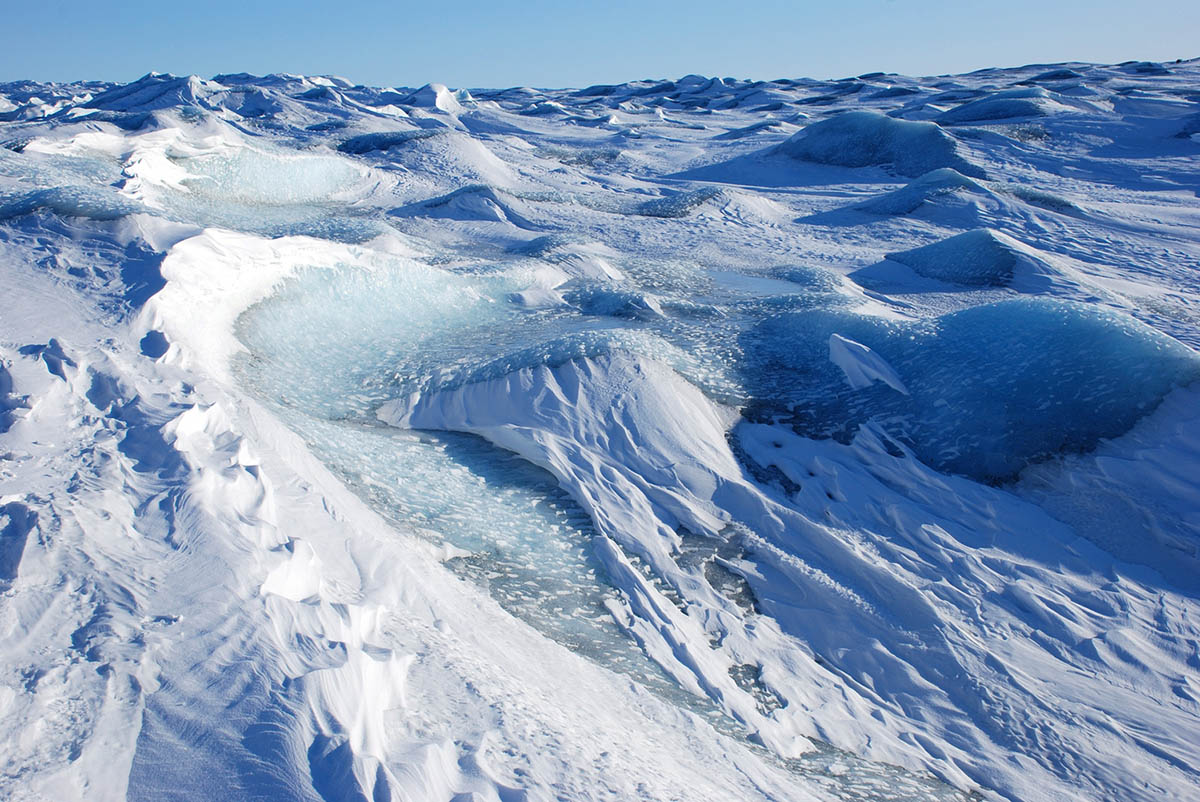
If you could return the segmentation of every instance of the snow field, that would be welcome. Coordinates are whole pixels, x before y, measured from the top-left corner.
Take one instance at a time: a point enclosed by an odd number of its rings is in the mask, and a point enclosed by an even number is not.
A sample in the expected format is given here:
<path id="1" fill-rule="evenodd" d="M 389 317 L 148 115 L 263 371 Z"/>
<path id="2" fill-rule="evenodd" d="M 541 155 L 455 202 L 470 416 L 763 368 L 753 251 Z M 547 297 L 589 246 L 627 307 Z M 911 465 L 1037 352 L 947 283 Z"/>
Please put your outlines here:
<path id="1" fill-rule="evenodd" d="M 151 75 L 129 85 L 0 85 L 0 267 L 9 295 L 0 319 L 0 620 L 8 637 L 0 671 L 2 793 L 17 799 L 897 799 L 1132 800 L 1186 797 L 1197 782 L 1196 498 L 1197 265 L 1193 65 L 1070 65 L 915 79 L 880 74 L 833 82 L 688 78 L 571 90 L 372 89 L 335 78 Z"/>

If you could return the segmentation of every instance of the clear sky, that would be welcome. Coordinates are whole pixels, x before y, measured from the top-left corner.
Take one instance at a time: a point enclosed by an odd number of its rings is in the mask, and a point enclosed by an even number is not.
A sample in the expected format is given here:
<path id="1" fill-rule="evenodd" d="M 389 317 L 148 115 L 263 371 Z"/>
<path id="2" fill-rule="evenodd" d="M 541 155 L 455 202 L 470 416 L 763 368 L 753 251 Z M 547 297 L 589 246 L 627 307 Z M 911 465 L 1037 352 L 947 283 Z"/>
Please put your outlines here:
<path id="1" fill-rule="evenodd" d="M 134 0 L 7 0 L 0 11 L 0 81 L 27 78 L 43 80 L 94 79 L 128 81 L 150 71 L 209 76 L 224 72 L 334 74 L 365 84 L 411 86 L 437 81 L 454 87 L 573 86 L 693 73 L 744 78 L 841 77 L 873 71 L 926 75 L 1054 61 L 1170 60 L 1200 56 L 1200 0 L 1012 0 L 984 4 L 973 0 L 849 0 L 817 3 L 804 0 L 611 0 L 605 3 L 535 0 L 447 0 L 412 3 L 401 0 L 201 0 L 169 2 Z"/>

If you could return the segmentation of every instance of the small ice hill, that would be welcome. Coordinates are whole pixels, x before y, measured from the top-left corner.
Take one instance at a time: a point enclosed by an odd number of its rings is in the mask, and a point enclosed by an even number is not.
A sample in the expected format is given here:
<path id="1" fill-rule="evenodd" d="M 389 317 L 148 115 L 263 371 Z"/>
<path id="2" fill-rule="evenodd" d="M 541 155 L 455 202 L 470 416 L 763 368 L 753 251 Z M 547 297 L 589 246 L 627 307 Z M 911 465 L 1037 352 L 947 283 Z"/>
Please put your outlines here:
<path id="1" fill-rule="evenodd" d="M 959 234 L 949 239 L 911 250 L 888 254 L 889 259 L 908 266 L 921 276 L 970 286 L 1005 286 L 1013 281 L 1019 262 L 1039 263 L 1036 252 L 1004 234 L 987 229 L 978 229 Z"/>
<path id="2" fill-rule="evenodd" d="M 993 93 L 965 103 L 943 113 L 936 118 L 937 123 L 947 125 L 984 122 L 1020 118 L 1035 118 L 1070 109 L 1066 104 L 1051 99 L 1050 94 L 1044 87 L 1033 87 L 1012 89 Z"/>
<path id="3" fill-rule="evenodd" d="M 884 215 L 909 215 L 927 203 L 935 203 L 948 197 L 964 193 L 987 194 L 988 190 L 984 186 L 950 167 L 941 167 L 921 175 L 903 187 L 856 204 L 852 208 L 873 214 Z"/>
<path id="4" fill-rule="evenodd" d="M 915 177 L 939 168 L 952 168 L 965 175 L 982 177 L 984 171 L 961 156 L 956 140 L 934 123 L 902 120 L 869 111 L 851 111 L 809 125 L 777 147 L 777 153 L 796 159 L 845 167 L 888 166 L 900 175 Z"/>
<path id="5" fill-rule="evenodd" d="M 518 228 L 537 231 L 541 229 L 529 220 L 530 212 L 519 198 L 488 185 L 470 185 L 446 194 L 394 210 L 392 214 L 400 216 L 414 216 L 482 222 L 495 222 L 509 224 Z"/>
<path id="6" fill-rule="evenodd" d="M 16 800 L 546 800 L 1151 802 L 1192 798 L 1200 784 L 1200 417 L 1200 169 L 1195 62 L 1071 63 L 920 77 L 872 73 L 832 80 L 686 76 L 566 89 L 363 86 L 337 76 L 149 75 L 132 82 L 0 83 L 0 625 L 0 797 Z"/>
<path id="7" fill-rule="evenodd" d="M 768 318 L 746 334 L 747 384 L 774 409 L 785 408 L 799 431 L 810 435 L 849 438 L 867 421 L 881 421 L 884 431 L 910 447 L 929 466 L 990 482 L 1011 480 L 1029 463 L 1064 453 L 1091 450 L 1100 440 L 1124 433 L 1174 389 L 1200 379 L 1200 355 L 1126 316 L 1075 303 L 1040 299 L 1023 299 L 978 306 L 922 322 L 898 323 L 846 312 L 797 312 Z M 901 380 L 868 385 L 853 380 L 829 358 L 831 336 L 867 346 Z"/>
<path id="8" fill-rule="evenodd" d="M 854 272 L 851 277 L 862 286 L 893 292 L 917 292 L 961 288 L 995 288 L 1006 287 L 1021 293 L 1058 295 L 1080 299 L 1099 299 L 1106 296 L 1103 291 L 1091 285 L 1060 258 L 1056 258 L 1025 244 L 1002 232 L 984 228 L 971 230 L 921 247 L 888 254 L 884 262 Z"/>

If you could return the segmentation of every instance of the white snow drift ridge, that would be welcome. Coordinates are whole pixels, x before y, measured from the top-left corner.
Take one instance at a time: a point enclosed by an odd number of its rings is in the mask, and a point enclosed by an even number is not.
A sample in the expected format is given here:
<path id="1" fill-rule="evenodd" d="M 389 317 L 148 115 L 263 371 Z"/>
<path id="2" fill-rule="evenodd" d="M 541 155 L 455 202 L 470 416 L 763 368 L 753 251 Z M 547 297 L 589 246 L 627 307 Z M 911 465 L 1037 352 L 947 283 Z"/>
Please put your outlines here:
<path id="1" fill-rule="evenodd" d="M 689 797 L 719 799 L 746 791 L 712 775 L 696 784 L 702 761 L 728 761 L 732 771 L 753 775 L 764 799 L 783 793 L 789 775 L 711 731 L 697 719 L 634 691 L 518 624 L 445 572 L 431 547 L 390 531 L 306 452 L 305 446 L 255 403 L 232 396 L 227 365 L 237 345 L 229 333 L 233 317 L 303 265 L 371 271 L 405 261 L 394 242 L 386 251 L 334 245 L 301 238 L 273 240 L 211 230 L 174 245 L 162 264 L 167 286 L 148 303 L 138 331 L 163 331 L 171 343 L 163 362 L 186 375 L 211 377 L 197 388 L 193 405 L 165 426 L 166 439 L 190 469 L 182 484 L 199 517 L 193 539 L 216 538 L 235 550 L 212 571 L 236 571 L 237 587 L 222 604 L 222 616 L 249 618 L 217 627 L 205 619 L 186 649 L 177 644 L 169 657 L 193 683 L 252 683 L 228 688 L 229 697 L 187 698 L 189 714 L 169 711 L 181 696 L 151 697 L 131 776 L 144 783 L 138 797 L 195 783 L 191 767 L 152 778 L 153 767 L 204 747 L 172 740 L 179 727 L 206 730 L 217 699 L 235 713 L 228 738 L 242 725 L 265 730 L 260 741 L 224 744 L 206 770 L 244 793 L 329 798 L 357 792 L 377 799 L 445 798 L 473 793 L 487 799 L 521 790 L 532 798 L 550 798 L 550 783 L 586 788 L 600 782 L 633 793 L 634 761 L 680 767 L 658 778 L 656 794 L 678 794 L 685 776 Z M 446 726 L 432 710 L 440 705 L 480 704 L 463 695 L 466 687 L 486 694 L 475 742 L 459 745 L 438 734 Z M 488 766 L 495 749 L 534 763 L 539 779 L 520 780 Z M 230 678 L 228 665 L 251 658 L 253 649 L 270 655 L 264 676 Z M 603 777 L 580 775 L 559 754 L 603 754 Z M 485 724 L 494 715 L 525 731 L 536 721 L 536 750 Z M 565 682 L 534 688 L 545 666 L 557 666 Z M 626 727 L 638 721 L 638 750 L 628 752 Z M 478 627 L 479 606 L 506 621 Z M 599 723 L 612 735 L 577 740 Z M 210 626 L 234 644 L 215 644 L 203 628 Z M 655 747 L 664 727 L 675 733 Z M 247 431 L 262 454 L 249 451 Z M 689 770 L 684 753 L 698 761 Z"/>
<path id="2" fill-rule="evenodd" d="M 630 610 L 613 612 L 683 686 L 707 694 L 755 732 L 756 739 L 786 754 L 801 747 L 796 736 L 818 737 L 884 761 L 926 768 L 959 785 L 987 785 L 1017 799 L 1087 799 L 1089 791 L 1073 790 L 1079 765 L 1111 788 L 1136 788 L 1149 771 L 1166 784 L 1197 728 L 1181 710 L 1146 697 L 1125 679 L 1125 659 L 1113 653 L 1073 654 L 1080 638 L 1131 625 L 1153 626 L 1165 596 L 1127 576 L 1119 579 L 1128 606 L 1119 610 L 1101 601 L 1114 591 L 1104 556 L 1040 510 L 999 491 L 937 475 L 905 455 L 891 456 L 876 433 L 865 429 L 853 447 L 807 444 L 784 428 L 741 425 L 733 435 L 755 462 L 780 469 L 798 490 L 789 498 L 760 488 L 743 472 L 726 441 L 730 416 L 661 364 L 621 355 L 524 370 L 503 379 L 389 403 L 378 414 L 392 425 L 476 433 L 551 471 L 591 516 L 599 534 L 596 548 Z M 718 564 L 746 579 L 766 616 L 747 611 L 717 589 L 700 566 L 685 567 L 681 554 L 707 544 Z M 1188 660 L 1167 645 L 1143 644 L 1139 665 L 1157 665 L 1154 682 L 1169 686 Z M 757 667 L 757 688 L 742 688 L 730 680 L 740 666 Z M 1116 728 L 1102 723 L 1115 696 L 1120 710 L 1139 711 Z M 1184 598 L 1175 595 L 1169 625 L 1190 630 Z M 647 563 L 667 587 L 657 586 L 631 566 L 632 556 Z M 1156 721 L 1153 739 L 1170 747 L 1147 750 L 1140 721 Z M 1143 768 L 1136 777 L 1111 769 L 1112 754 Z M 1023 633 L 1019 647 L 997 644 L 1001 632 Z M 872 365 L 871 376 L 899 381 L 886 365 Z M 722 544 L 733 544 L 741 556 L 718 557 Z M 1043 541 L 1031 548 L 1026 531 L 1042 532 Z M 763 696 L 779 701 L 764 709 Z"/>

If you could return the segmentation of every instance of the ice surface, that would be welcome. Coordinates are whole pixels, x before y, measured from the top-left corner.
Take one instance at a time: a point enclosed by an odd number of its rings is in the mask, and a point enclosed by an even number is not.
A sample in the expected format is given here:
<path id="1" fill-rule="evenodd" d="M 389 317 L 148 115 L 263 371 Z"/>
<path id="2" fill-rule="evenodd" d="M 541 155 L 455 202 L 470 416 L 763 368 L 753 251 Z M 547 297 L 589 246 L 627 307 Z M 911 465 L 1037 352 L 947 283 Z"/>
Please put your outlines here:
<path id="1" fill-rule="evenodd" d="M 174 159 L 174 163 L 189 174 L 179 182 L 189 194 L 248 204 L 281 205 L 323 202 L 343 196 L 363 183 L 366 173 L 361 167 L 335 156 L 309 155 L 283 155 L 258 151 L 248 148 L 239 148 L 229 153 L 196 155 Z"/>
<path id="2" fill-rule="evenodd" d="M 136 202 L 113 193 L 84 187 L 60 187 L 35 191 L 18 197 L 4 200 L 0 205 L 0 220 L 26 215 L 43 210 L 53 214 L 70 217 L 82 217 L 100 221 L 116 220 L 140 210 L 140 205 Z"/>
<path id="3" fill-rule="evenodd" d="M 377 151 L 385 151 L 418 140 L 444 133 L 447 129 L 439 128 L 418 128 L 406 130 L 374 132 L 351 137 L 347 139 L 338 145 L 338 150 L 353 155 L 361 155 Z"/>
<path id="4" fill-rule="evenodd" d="M 988 481 L 1009 479 L 1031 462 L 1061 453 L 1089 450 L 1103 438 L 1117 436 L 1158 405 L 1171 389 L 1200 379 L 1200 358 L 1191 350 L 1128 317 L 1067 302 L 1043 300 L 1013 300 L 973 308 L 920 323 L 895 323 L 849 313 L 811 312 L 785 314 L 764 321 L 747 335 L 749 382 L 759 395 L 788 410 L 800 430 L 811 435 L 849 437 L 865 420 L 880 420 L 890 434 L 911 446 L 924 462 L 937 468 Z M 891 388 L 847 389 L 840 371 L 828 360 L 831 336 L 859 342 L 887 361 L 910 394 L 902 396 Z"/>

